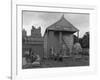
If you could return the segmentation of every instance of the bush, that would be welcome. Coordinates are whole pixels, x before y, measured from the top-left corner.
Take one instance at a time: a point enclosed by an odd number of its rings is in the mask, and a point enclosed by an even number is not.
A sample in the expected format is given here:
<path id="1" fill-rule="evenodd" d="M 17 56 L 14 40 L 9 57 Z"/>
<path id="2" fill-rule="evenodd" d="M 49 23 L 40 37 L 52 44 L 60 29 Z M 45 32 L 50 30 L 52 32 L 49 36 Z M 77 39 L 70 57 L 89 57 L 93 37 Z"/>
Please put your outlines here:
<path id="1" fill-rule="evenodd" d="M 84 55 L 89 56 L 89 49 L 87 48 L 83 48 L 82 53 L 80 54 Z"/>

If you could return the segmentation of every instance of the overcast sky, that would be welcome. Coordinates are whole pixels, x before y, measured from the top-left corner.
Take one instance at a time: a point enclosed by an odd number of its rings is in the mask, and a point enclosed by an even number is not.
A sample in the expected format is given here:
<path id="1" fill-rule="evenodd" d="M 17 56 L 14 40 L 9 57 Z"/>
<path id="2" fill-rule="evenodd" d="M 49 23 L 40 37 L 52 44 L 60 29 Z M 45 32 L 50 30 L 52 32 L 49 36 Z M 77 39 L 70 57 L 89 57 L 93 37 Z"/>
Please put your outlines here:
<path id="1" fill-rule="evenodd" d="M 47 12 L 41 12 L 27 11 L 23 11 L 23 28 L 27 31 L 27 35 L 30 35 L 31 31 L 32 25 L 36 27 L 36 28 L 41 27 L 41 31 L 42 35 L 43 35 L 46 28 L 50 25 L 54 23 L 60 19 L 63 14 L 64 14 L 64 17 L 77 28 L 78 28 L 80 33 L 79 36 L 80 37 L 82 37 L 83 36 L 85 32 L 89 31 L 89 14 L 81 14 L 77 13 L 79 14 L 71 13 L 61 13 Z"/>

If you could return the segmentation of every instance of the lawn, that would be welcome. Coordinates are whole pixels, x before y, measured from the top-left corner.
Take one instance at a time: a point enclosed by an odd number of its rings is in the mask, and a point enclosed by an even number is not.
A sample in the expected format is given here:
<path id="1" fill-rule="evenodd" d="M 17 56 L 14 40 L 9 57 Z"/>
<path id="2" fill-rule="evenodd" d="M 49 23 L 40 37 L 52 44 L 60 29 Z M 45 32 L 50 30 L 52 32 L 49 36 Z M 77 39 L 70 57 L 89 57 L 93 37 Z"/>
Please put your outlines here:
<path id="1" fill-rule="evenodd" d="M 57 67 L 68 67 L 81 66 L 89 66 L 89 49 L 85 49 L 87 48 L 83 49 L 82 53 L 80 55 L 82 56 L 80 58 L 76 58 L 75 55 L 70 57 L 67 57 L 63 58 L 63 60 L 62 61 L 50 59 L 42 59 L 40 63 L 40 65 L 35 65 L 29 64 L 22 66 L 23 69 L 27 69 L 36 68 L 44 68 Z"/>
<path id="2" fill-rule="evenodd" d="M 89 66 L 89 56 L 85 56 L 87 55 L 83 56 L 80 58 L 75 58 L 71 57 L 63 58 L 63 61 L 58 61 L 57 59 L 57 61 L 49 59 L 44 59 L 42 60 L 40 65 L 39 66 L 33 65 L 30 64 L 30 65 L 23 66 L 23 69 L 36 68 L 44 68 L 57 67 L 67 67 L 80 66 Z"/>

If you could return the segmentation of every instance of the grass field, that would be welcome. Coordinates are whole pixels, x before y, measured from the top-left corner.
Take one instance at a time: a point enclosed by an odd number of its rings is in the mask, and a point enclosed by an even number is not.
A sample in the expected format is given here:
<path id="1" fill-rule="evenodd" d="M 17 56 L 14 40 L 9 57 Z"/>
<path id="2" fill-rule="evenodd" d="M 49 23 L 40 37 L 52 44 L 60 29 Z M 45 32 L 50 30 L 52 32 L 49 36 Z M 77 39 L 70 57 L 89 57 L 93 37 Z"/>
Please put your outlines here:
<path id="1" fill-rule="evenodd" d="M 82 56 L 80 58 L 76 58 L 75 56 L 63 58 L 63 60 L 62 61 L 50 59 L 42 59 L 40 65 L 35 65 L 29 64 L 22 66 L 23 69 L 27 69 L 36 68 L 44 68 L 57 67 L 68 67 L 81 66 L 89 66 L 89 49 L 83 49 L 82 53 L 80 55 Z"/>
<path id="2" fill-rule="evenodd" d="M 63 58 L 63 61 L 57 61 L 49 59 L 44 59 L 42 60 L 40 65 L 39 66 L 33 65 L 30 64 L 30 65 L 23 66 L 23 69 L 36 68 L 44 68 L 57 67 L 68 67 L 81 66 L 89 66 L 89 56 L 83 56 L 80 58 L 75 58 L 71 57 Z"/>

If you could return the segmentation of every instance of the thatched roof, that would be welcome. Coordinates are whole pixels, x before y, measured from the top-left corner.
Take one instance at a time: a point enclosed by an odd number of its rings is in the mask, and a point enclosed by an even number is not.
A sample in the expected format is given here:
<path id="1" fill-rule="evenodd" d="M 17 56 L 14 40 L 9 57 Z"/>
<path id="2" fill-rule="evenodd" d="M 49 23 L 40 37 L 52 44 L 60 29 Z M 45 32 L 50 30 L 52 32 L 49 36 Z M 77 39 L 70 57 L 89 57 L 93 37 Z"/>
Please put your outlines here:
<path id="1" fill-rule="evenodd" d="M 53 24 L 46 28 L 48 29 L 45 30 L 50 30 L 59 31 L 63 31 L 74 32 L 72 33 L 79 31 L 79 30 L 72 25 L 69 21 L 64 18 L 64 14 L 60 19 L 61 20 L 59 20 Z"/>

